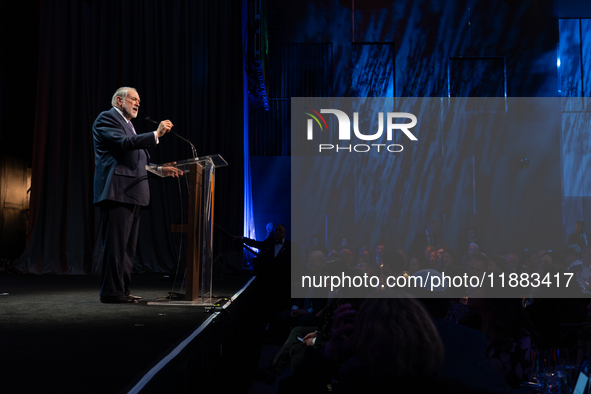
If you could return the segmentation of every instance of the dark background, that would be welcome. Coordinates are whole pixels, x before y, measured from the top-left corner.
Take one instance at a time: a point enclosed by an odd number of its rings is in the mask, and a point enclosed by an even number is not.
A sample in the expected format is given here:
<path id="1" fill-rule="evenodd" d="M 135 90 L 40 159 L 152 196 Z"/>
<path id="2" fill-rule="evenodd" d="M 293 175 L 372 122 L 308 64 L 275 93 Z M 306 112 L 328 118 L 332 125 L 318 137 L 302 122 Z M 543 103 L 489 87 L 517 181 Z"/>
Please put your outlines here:
<path id="1" fill-rule="evenodd" d="M 36 273 L 92 273 L 92 255 L 98 218 L 92 206 L 93 152 L 91 126 L 99 112 L 109 109 L 112 94 L 118 86 L 134 86 L 142 97 L 141 114 L 134 122 L 137 133 L 151 131 L 153 126 L 142 119 L 146 116 L 159 120 L 172 119 L 178 133 L 192 140 L 201 155 L 219 153 L 231 164 L 216 180 L 216 223 L 234 232 L 240 231 L 243 207 L 241 166 L 242 158 L 242 33 L 241 2 L 227 1 L 194 2 L 190 1 L 161 2 L 157 1 L 48 1 L 11 6 L 11 11 L 1 13 L 9 23 L 3 24 L 4 51 L 2 151 L 26 161 L 32 168 L 28 245 L 18 265 L 21 271 Z M 151 184 L 153 206 L 142 213 L 138 271 L 168 271 L 177 262 L 178 237 L 170 234 L 170 225 L 182 218 L 178 183 L 170 179 L 155 179 Z M 154 163 L 190 158 L 190 151 L 184 142 L 168 135 L 150 154 Z"/>

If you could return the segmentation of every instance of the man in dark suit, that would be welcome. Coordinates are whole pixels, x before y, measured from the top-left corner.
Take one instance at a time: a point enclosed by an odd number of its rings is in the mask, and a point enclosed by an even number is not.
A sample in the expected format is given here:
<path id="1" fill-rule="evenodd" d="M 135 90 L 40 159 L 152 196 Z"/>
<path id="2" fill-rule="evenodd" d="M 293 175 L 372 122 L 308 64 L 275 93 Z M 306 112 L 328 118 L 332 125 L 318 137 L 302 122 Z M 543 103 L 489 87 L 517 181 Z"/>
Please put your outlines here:
<path id="1" fill-rule="evenodd" d="M 457 247 L 456 249 L 460 255 L 466 254 L 471 243 L 478 244 L 479 252 L 483 253 L 485 252 L 484 243 L 482 237 L 478 236 L 475 227 L 469 227 L 465 237 L 460 237 L 458 240 Z"/>
<path id="2" fill-rule="evenodd" d="M 575 233 L 569 235 L 567 242 L 567 248 L 570 248 L 579 257 L 583 248 L 589 244 L 589 239 L 585 231 L 586 227 L 584 221 L 577 221 L 575 225 Z"/>
<path id="3" fill-rule="evenodd" d="M 140 97 L 134 88 L 123 87 L 117 90 L 112 98 L 112 108 L 99 114 L 93 125 L 93 138 L 95 154 L 94 191 L 93 201 L 101 210 L 101 227 L 103 236 L 100 300 L 104 303 L 134 303 L 143 297 L 130 295 L 129 287 L 136 249 L 139 226 L 140 208 L 149 204 L 150 196 L 147 172 L 145 167 L 149 162 L 149 154 L 146 149 L 155 146 L 159 141 L 174 126 L 167 120 L 160 123 L 154 132 L 137 135 L 130 119 L 136 118 L 140 104 Z M 164 167 L 162 171 L 164 175 L 179 176 L 183 172 L 173 167 Z"/>
<path id="4" fill-rule="evenodd" d="M 273 319 L 278 313 L 291 307 L 291 266 L 292 248 L 295 247 L 292 242 L 286 239 L 286 227 L 282 224 L 277 224 L 274 231 L 274 236 L 268 238 L 263 241 L 259 241 L 244 237 L 235 237 L 235 239 L 241 239 L 246 245 L 260 249 L 260 252 L 254 267 L 254 272 L 260 284 L 261 293 L 261 300 L 265 302 L 264 311 L 263 311 L 267 318 Z M 299 253 L 296 248 L 294 255 L 299 257 Z"/>
<path id="5" fill-rule="evenodd" d="M 409 256 L 418 255 L 422 255 L 427 245 L 432 245 L 437 246 L 438 221 L 434 220 L 430 220 L 426 225 L 425 229 L 424 229 L 417 234 L 411 244 L 408 254 Z"/>

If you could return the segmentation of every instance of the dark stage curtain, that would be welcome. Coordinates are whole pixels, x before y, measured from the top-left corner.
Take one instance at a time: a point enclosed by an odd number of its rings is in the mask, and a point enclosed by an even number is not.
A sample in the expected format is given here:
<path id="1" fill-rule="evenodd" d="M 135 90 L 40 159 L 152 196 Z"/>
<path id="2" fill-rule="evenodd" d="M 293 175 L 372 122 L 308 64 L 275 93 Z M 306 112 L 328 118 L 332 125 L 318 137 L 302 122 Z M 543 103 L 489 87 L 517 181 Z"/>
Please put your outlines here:
<path id="1" fill-rule="evenodd" d="M 38 78 L 28 245 L 17 266 L 21 271 L 31 273 L 88 274 L 93 272 L 93 247 L 97 240 L 95 234 L 100 225 L 98 211 L 92 205 L 94 160 L 91 127 L 97 114 L 110 108 L 111 97 L 118 86 L 131 86 L 137 89 L 141 99 L 141 107 L 134 125 L 138 133 L 154 131 L 154 125 L 142 120 L 147 116 L 157 120 L 171 119 L 175 126 L 173 130 L 194 142 L 200 156 L 220 153 L 231 165 L 216 171 L 215 223 L 233 233 L 241 233 L 243 212 L 243 138 L 241 2 L 232 0 L 186 1 L 55 0 L 41 2 L 39 71 Z M 176 264 L 181 236 L 170 233 L 170 225 L 179 222 L 182 215 L 179 184 L 176 180 L 155 178 L 150 180 L 152 196 L 151 207 L 142 212 L 137 268 L 141 271 L 166 272 Z M 150 153 L 152 163 L 190 158 L 190 150 L 184 142 L 169 133 Z M 225 248 L 230 242 L 217 232 L 214 253 Z M 180 187 L 186 195 L 185 181 L 181 178 Z"/>

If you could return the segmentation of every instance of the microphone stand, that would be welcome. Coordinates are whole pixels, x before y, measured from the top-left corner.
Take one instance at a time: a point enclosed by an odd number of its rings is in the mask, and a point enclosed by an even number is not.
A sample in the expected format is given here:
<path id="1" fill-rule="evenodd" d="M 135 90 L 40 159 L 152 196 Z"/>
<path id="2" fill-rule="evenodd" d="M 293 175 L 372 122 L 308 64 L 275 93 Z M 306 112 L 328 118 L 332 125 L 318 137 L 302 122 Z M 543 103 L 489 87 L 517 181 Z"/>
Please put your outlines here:
<path id="1" fill-rule="evenodd" d="M 186 142 L 191 146 L 193 158 L 197 161 L 198 157 L 196 149 L 192 143 L 187 139 L 181 136 L 175 132 L 171 130 L 170 131 L 170 132 L 182 140 Z M 159 124 L 159 122 L 153 120 L 149 117 L 146 117 L 145 120 L 149 121 L 155 124 Z"/>

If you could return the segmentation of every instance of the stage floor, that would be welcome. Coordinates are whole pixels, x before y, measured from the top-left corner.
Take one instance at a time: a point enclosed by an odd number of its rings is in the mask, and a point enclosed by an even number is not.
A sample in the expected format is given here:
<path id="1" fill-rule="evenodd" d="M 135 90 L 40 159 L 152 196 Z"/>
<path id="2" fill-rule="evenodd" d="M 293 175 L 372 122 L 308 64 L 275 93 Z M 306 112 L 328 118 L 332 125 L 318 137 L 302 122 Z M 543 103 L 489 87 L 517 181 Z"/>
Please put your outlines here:
<path id="1" fill-rule="evenodd" d="M 94 276 L 58 275 L 6 275 L 0 276 L 0 294 L 9 293 L 0 297 L 0 382 L 3 393 L 57 392 L 64 393 L 118 393 L 142 375 L 164 355 L 189 335 L 210 316 L 203 307 L 147 305 L 147 301 L 166 296 L 172 288 L 172 281 L 164 278 L 164 274 L 135 274 L 132 278 L 132 294 L 143 296 L 145 301 L 137 304 L 101 304 L 99 298 L 100 277 Z M 231 297 L 249 281 L 250 276 L 232 276 L 213 283 L 214 296 Z"/>

